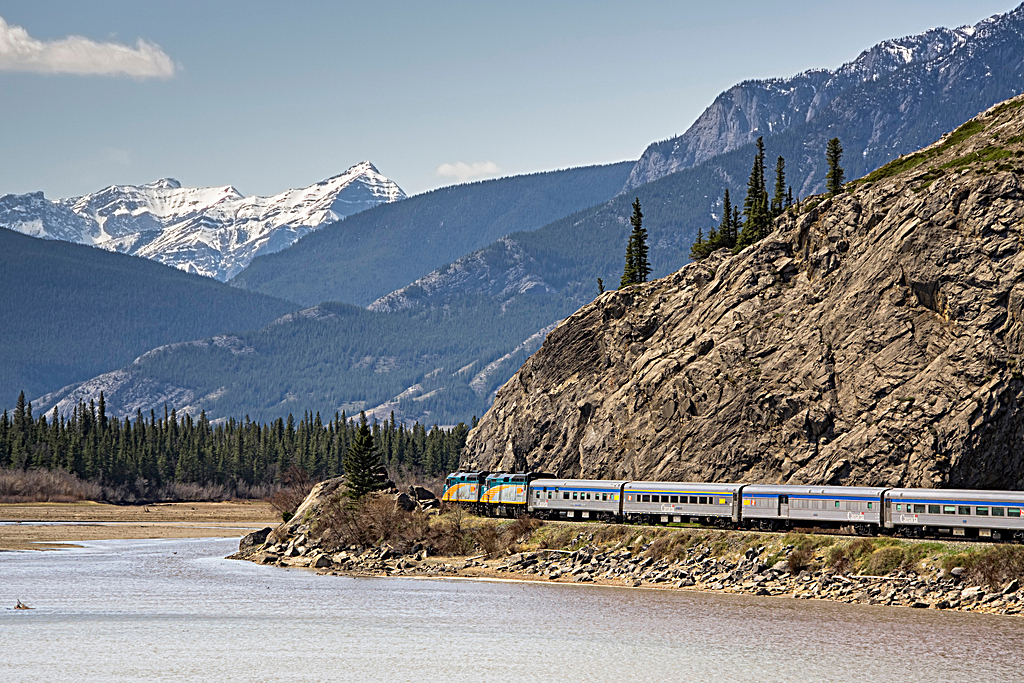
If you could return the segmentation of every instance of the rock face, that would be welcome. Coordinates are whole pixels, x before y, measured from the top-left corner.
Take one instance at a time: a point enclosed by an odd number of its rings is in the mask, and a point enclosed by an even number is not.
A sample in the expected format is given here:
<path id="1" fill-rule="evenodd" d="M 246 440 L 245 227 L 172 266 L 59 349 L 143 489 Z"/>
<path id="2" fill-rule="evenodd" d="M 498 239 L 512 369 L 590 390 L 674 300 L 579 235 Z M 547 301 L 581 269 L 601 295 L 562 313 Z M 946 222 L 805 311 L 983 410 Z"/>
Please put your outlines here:
<path id="1" fill-rule="evenodd" d="M 1021 177 L 1024 148 L 1024 97 L 993 108 L 920 153 L 899 159 L 833 198 L 811 201 L 779 218 L 770 237 L 734 256 L 722 250 L 663 279 L 604 294 L 556 327 L 540 349 L 498 393 L 494 404 L 469 437 L 462 464 L 464 469 L 531 470 L 586 477 L 1024 489 L 1024 421 L 1021 364 L 1024 353 L 1024 194 Z"/>

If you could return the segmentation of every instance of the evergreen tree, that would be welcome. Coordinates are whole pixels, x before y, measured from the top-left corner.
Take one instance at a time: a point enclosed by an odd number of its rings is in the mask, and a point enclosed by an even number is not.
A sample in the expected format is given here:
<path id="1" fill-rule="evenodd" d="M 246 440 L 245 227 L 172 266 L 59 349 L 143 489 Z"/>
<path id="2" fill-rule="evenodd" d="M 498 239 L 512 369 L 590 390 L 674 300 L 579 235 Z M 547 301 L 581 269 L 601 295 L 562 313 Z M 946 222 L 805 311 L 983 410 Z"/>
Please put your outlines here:
<path id="1" fill-rule="evenodd" d="M 630 285 L 646 282 L 651 272 L 651 268 L 648 258 L 647 232 L 642 223 L 643 216 L 639 199 L 636 197 L 632 205 L 633 211 L 630 221 L 632 228 L 631 234 L 627 245 L 626 256 L 623 275 L 620 284 L 620 289 Z"/>
<path id="2" fill-rule="evenodd" d="M 635 261 L 634 246 L 635 240 L 633 234 L 631 233 L 627 243 L 623 275 L 620 280 L 619 290 L 638 282 L 635 270 Z"/>
<path id="3" fill-rule="evenodd" d="M 602 278 L 597 278 L 597 282 L 599 291 L 599 294 L 603 294 L 605 290 L 603 280 Z"/>
<path id="4" fill-rule="evenodd" d="M 826 154 L 828 169 L 826 177 L 827 179 L 827 191 L 833 196 L 841 192 L 844 181 L 844 172 L 840 165 L 840 161 L 843 154 L 843 149 L 838 138 L 831 138 L 828 143 Z"/>
<path id="5" fill-rule="evenodd" d="M 781 155 L 777 159 L 774 192 L 771 202 L 770 210 L 773 219 L 782 214 L 786 206 L 785 160 Z"/>
<path id="6" fill-rule="evenodd" d="M 386 477 L 381 458 L 376 446 L 364 412 L 361 411 L 359 424 L 354 438 L 346 454 L 344 465 L 347 486 L 351 497 L 358 499 L 371 492 L 382 488 Z"/>
<path id="7" fill-rule="evenodd" d="M 767 234 L 771 220 L 769 203 L 765 183 L 764 159 L 765 161 L 763 138 L 759 137 L 756 142 L 757 150 L 747 186 L 747 195 L 744 201 L 744 210 L 745 220 L 736 242 L 736 248 L 741 249 L 759 241 Z"/>
<path id="8" fill-rule="evenodd" d="M 709 252 L 706 249 L 707 245 L 704 239 L 702 229 L 698 228 L 698 234 L 696 239 L 691 246 L 690 257 L 692 261 L 697 261 L 701 260 L 707 256 Z"/>

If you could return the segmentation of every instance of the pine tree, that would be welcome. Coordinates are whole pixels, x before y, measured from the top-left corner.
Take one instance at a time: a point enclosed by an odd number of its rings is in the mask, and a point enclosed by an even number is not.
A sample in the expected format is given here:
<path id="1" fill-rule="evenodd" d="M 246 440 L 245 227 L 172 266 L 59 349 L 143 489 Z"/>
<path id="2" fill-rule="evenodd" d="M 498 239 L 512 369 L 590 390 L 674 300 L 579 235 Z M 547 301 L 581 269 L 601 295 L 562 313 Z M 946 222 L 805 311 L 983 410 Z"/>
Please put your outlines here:
<path id="1" fill-rule="evenodd" d="M 635 239 L 633 234 L 631 233 L 627 243 L 623 275 L 620 280 L 619 290 L 637 282 L 635 268 L 635 251 L 634 247 Z"/>
<path id="2" fill-rule="evenodd" d="M 604 293 L 605 290 L 603 280 L 602 278 L 597 278 L 598 289 L 599 291 L 599 295 Z"/>
<path id="3" fill-rule="evenodd" d="M 843 154 L 843 149 L 838 138 L 833 138 L 829 140 L 826 153 L 826 158 L 828 167 L 827 176 L 827 190 L 830 195 L 835 195 L 842 191 L 842 186 L 844 182 L 844 172 L 839 164 Z"/>
<path id="4" fill-rule="evenodd" d="M 620 282 L 620 289 L 631 285 L 646 282 L 651 272 L 648 256 L 647 232 L 642 223 L 643 216 L 639 199 L 636 197 L 632 205 L 633 211 L 630 221 L 632 229 L 627 245 L 624 269 L 622 278 Z"/>
<path id="5" fill-rule="evenodd" d="M 774 192 L 771 202 L 771 215 L 773 219 L 782 214 L 786 205 L 785 161 L 780 155 L 777 159 Z"/>
<path id="6" fill-rule="evenodd" d="M 359 425 L 354 438 L 347 451 L 344 463 L 344 468 L 349 495 L 353 498 L 358 499 L 373 491 L 381 489 L 386 478 L 382 460 L 376 446 L 364 412 L 361 412 Z"/>
<path id="7" fill-rule="evenodd" d="M 764 152 L 763 138 L 759 137 L 756 142 L 757 150 L 747 186 L 747 195 L 744 201 L 744 210 L 745 220 L 736 242 L 736 248 L 741 249 L 753 244 L 762 239 L 767 234 L 771 218 L 767 192 L 765 185 L 764 162 L 765 157 Z"/>
<path id="8" fill-rule="evenodd" d="M 690 257 L 692 261 L 698 261 L 707 257 L 708 253 L 706 249 L 707 246 L 705 242 L 702 229 L 698 228 L 698 234 L 696 240 L 691 244 Z"/>
<path id="9" fill-rule="evenodd" d="M 737 226 L 733 222 L 734 215 L 729 190 L 725 188 L 723 200 L 723 219 L 718 234 L 720 244 L 714 248 L 718 248 L 722 247 L 731 249 L 735 246 L 738 232 Z"/>

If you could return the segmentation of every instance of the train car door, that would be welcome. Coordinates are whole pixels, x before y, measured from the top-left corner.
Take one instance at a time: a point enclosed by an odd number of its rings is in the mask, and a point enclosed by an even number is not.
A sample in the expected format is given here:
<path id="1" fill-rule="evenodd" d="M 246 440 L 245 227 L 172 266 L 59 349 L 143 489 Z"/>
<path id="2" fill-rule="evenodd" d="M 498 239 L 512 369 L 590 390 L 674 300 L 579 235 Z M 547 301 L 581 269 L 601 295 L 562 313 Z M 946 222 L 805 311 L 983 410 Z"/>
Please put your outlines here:
<path id="1" fill-rule="evenodd" d="M 788 495 L 782 495 L 780 494 L 778 498 L 778 517 L 788 519 L 789 515 L 789 499 Z"/>

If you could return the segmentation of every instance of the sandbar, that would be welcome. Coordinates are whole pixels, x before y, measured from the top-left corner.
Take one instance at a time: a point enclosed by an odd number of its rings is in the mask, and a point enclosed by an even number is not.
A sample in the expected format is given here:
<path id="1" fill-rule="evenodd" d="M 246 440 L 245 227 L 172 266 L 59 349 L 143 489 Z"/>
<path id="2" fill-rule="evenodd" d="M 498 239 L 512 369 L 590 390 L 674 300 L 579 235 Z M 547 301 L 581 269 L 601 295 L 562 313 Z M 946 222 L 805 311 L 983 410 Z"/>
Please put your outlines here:
<path id="1" fill-rule="evenodd" d="M 220 537 L 242 536 L 252 530 L 279 524 L 281 516 L 270 504 L 260 501 L 167 503 L 143 505 L 114 505 L 96 502 L 5 504 L 0 506 L 0 550 L 43 550 L 74 547 L 76 542 L 95 540 Z"/>

